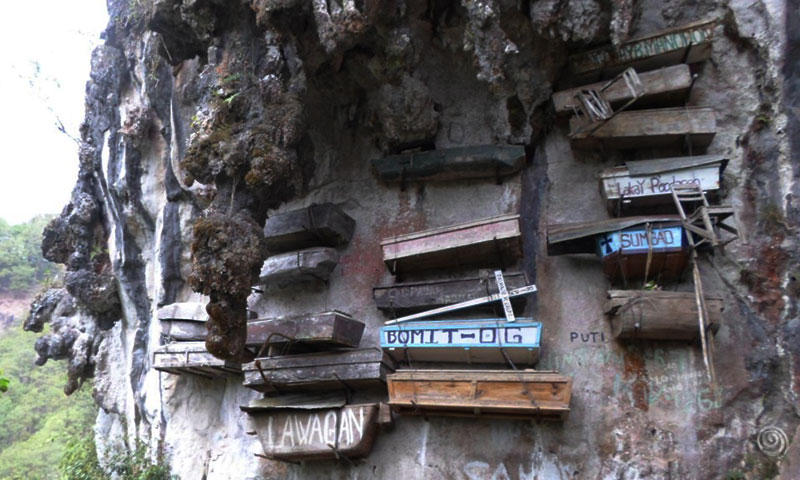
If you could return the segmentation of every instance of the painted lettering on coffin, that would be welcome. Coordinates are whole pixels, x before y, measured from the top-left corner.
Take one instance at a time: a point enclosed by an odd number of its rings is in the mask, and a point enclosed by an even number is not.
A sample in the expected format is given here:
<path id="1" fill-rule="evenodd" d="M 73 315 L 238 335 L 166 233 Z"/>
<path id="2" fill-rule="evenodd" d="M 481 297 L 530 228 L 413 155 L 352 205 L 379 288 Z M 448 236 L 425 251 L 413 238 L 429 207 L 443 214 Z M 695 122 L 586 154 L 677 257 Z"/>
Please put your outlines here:
<path id="1" fill-rule="evenodd" d="M 324 450 L 330 449 L 329 445 L 335 445 L 338 429 L 338 442 L 339 448 L 346 448 L 356 444 L 361 441 L 364 431 L 366 417 L 363 407 L 359 407 L 357 413 L 355 408 L 339 410 L 329 410 L 321 412 L 280 415 L 273 415 L 269 417 L 267 428 L 268 436 L 272 445 L 279 448 L 286 448 L 310 446 L 316 446 Z"/>
<path id="2" fill-rule="evenodd" d="M 402 327 L 382 327 L 382 347 L 387 348 L 452 346 L 460 346 L 464 347 L 483 346 L 523 345 L 538 346 L 539 324 L 515 324 L 506 326 L 498 326 L 488 325 L 455 327 L 445 325 L 441 327 L 435 326 L 420 326 L 416 328 L 410 325 L 406 325 Z"/>
<path id="3" fill-rule="evenodd" d="M 597 237 L 598 251 L 599 255 L 603 257 L 619 251 L 624 254 L 646 253 L 651 247 L 654 252 L 661 252 L 672 249 L 680 249 L 682 245 L 682 227 L 667 227 L 665 228 L 653 228 L 648 234 L 647 230 L 628 230 L 620 232 L 610 232 Z"/>
<path id="4" fill-rule="evenodd" d="M 646 178 L 638 177 L 632 177 L 626 181 L 616 182 L 616 189 L 619 195 L 627 198 L 652 195 L 658 195 L 671 194 L 671 186 L 684 186 L 694 184 L 703 187 L 701 179 L 694 177 L 691 172 L 670 175 L 659 175 Z"/>

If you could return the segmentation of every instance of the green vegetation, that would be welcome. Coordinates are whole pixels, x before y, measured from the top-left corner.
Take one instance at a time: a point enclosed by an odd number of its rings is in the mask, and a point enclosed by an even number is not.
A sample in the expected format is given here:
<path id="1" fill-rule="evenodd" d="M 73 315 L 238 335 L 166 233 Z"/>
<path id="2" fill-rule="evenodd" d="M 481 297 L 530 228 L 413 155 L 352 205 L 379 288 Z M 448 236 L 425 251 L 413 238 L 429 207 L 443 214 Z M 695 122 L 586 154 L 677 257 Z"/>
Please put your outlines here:
<path id="1" fill-rule="evenodd" d="M 41 240 L 42 230 L 50 220 L 51 216 L 38 216 L 28 222 L 11 226 L 4 220 L 0 218 L 0 293 L 7 292 L 21 293 L 36 290 L 38 285 L 49 279 L 58 272 L 58 267 L 44 259 L 41 254 Z"/>
<path id="2" fill-rule="evenodd" d="M 108 460 L 108 470 L 116 475 L 119 480 L 171 480 L 178 477 L 171 475 L 170 470 L 163 457 L 158 457 L 155 463 L 151 460 L 146 444 L 138 441 L 135 450 L 131 453 L 127 452 L 111 454 Z M 72 437 L 67 444 L 65 451 L 58 468 L 61 475 L 60 480 L 95 480 L 112 478 L 99 467 L 93 435 L 89 431 L 88 435 Z"/>

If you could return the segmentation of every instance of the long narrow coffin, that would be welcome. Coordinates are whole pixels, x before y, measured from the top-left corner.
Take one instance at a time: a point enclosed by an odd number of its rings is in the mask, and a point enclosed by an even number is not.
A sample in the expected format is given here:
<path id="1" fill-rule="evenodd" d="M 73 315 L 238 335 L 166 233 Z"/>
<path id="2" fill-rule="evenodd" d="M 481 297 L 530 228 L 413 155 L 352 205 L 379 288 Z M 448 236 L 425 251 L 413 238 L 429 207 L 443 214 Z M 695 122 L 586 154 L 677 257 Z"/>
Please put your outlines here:
<path id="1" fill-rule="evenodd" d="M 364 349 L 259 358 L 243 366 L 245 377 L 244 385 L 249 388 L 265 392 L 282 392 L 292 390 L 310 390 L 353 389 L 378 387 L 384 384 L 387 373 L 394 371 L 394 362 L 378 348 Z"/>
<path id="2" fill-rule="evenodd" d="M 296 394 L 284 405 L 280 403 L 286 396 L 256 400 L 246 407 L 241 407 L 248 415 L 252 433 L 259 437 L 266 458 L 289 461 L 337 459 L 341 457 L 356 458 L 368 455 L 378 432 L 380 405 L 376 403 L 347 405 L 342 401 L 324 399 L 320 400 L 318 395 L 295 398 Z"/>
<path id="3" fill-rule="evenodd" d="M 209 378 L 214 377 L 238 376 L 242 375 L 241 364 L 218 359 L 207 351 L 204 342 L 178 342 L 164 345 L 156 349 L 153 355 L 153 369 L 174 374 L 191 374 Z"/>
<path id="4" fill-rule="evenodd" d="M 363 323 L 354 319 L 345 313 L 337 311 L 330 311 L 306 315 L 257 320 L 248 322 L 247 346 L 259 349 L 265 346 L 282 345 L 288 343 L 310 344 L 323 347 L 357 347 L 361 339 L 365 327 Z"/>
<path id="5" fill-rule="evenodd" d="M 407 414 L 423 414 L 453 416 L 481 416 L 516 419 L 529 419 L 533 417 L 556 420 L 563 420 L 568 416 L 572 379 L 553 372 L 541 372 L 525 370 L 401 370 L 388 376 L 389 403 L 395 411 Z"/>
<path id="6" fill-rule="evenodd" d="M 327 282 L 332 272 L 338 263 L 340 254 L 333 248 L 325 247 L 314 247 L 293 252 L 289 252 L 268 257 L 262 267 L 258 284 L 266 286 L 271 285 L 284 286 L 295 283 L 309 281 Z"/>
<path id="7" fill-rule="evenodd" d="M 681 147 L 688 141 L 693 148 L 706 148 L 712 141 L 716 133 L 716 121 L 714 109 L 707 107 L 683 107 L 648 110 L 623 111 L 592 132 L 571 136 L 572 147 L 578 149 L 594 149 L 602 147 L 616 149 L 623 149 Z M 570 120 L 570 131 L 576 131 L 582 126 L 575 117 Z"/>
<path id="8" fill-rule="evenodd" d="M 510 361 L 515 365 L 534 365 L 538 359 L 541 333 L 541 323 L 533 322 L 531 318 L 518 318 L 516 322 L 510 323 L 504 319 L 442 320 L 423 322 L 412 322 L 381 327 L 381 347 L 397 361 L 418 361 L 471 363 L 499 363 L 506 364 Z"/>
<path id="9" fill-rule="evenodd" d="M 159 309 L 157 313 L 160 323 L 162 335 L 172 341 L 187 342 L 196 342 L 205 341 L 207 334 L 206 322 L 208 318 L 205 308 L 206 304 L 199 302 L 181 302 L 167 305 Z M 256 313 L 248 310 L 248 319 L 256 318 Z"/>
<path id="10" fill-rule="evenodd" d="M 308 207 L 277 214 L 267 219 L 264 229 L 268 250 L 272 254 L 303 249 L 316 246 L 323 246 L 334 247 L 346 244 L 350 241 L 355 227 L 355 221 L 337 206 L 330 203 L 314 204 Z"/>
<path id="11" fill-rule="evenodd" d="M 683 104 L 693 82 L 689 67 L 686 63 L 648 72 L 640 73 L 639 78 L 645 89 L 645 93 L 629 108 L 656 107 L 673 106 L 677 104 Z M 572 114 L 576 102 L 575 94 L 582 90 L 588 89 L 599 90 L 608 83 L 603 81 L 579 87 L 560 91 L 553 94 L 552 99 L 557 114 L 562 115 Z M 633 99 L 630 89 L 625 86 L 624 82 L 617 82 L 602 93 L 615 109 Z"/>
<path id="12" fill-rule="evenodd" d="M 403 315 L 423 311 L 498 293 L 496 281 L 492 275 L 485 276 L 451 279 L 432 281 L 399 283 L 392 285 L 374 287 L 373 295 L 377 308 L 390 315 Z M 504 274 L 507 289 L 511 290 L 527 286 L 528 282 L 524 273 L 516 272 Z M 520 308 L 524 307 L 527 297 L 523 295 L 511 298 L 512 305 Z M 487 304 L 484 308 L 492 309 L 495 305 Z"/>
<path id="13" fill-rule="evenodd" d="M 490 266 L 504 266 L 515 262 L 522 254 L 519 215 L 505 215 L 462 224 L 434 229 L 386 239 L 381 242 L 385 264 L 392 274 L 443 267 L 475 265 Z"/>
<path id="14" fill-rule="evenodd" d="M 383 182 L 434 181 L 473 178 L 499 178 L 517 173 L 525 163 L 525 147 L 510 145 L 479 145 L 394 155 L 372 160 L 372 169 Z"/>
<path id="15" fill-rule="evenodd" d="M 612 331 L 616 338 L 630 340 L 683 340 L 692 341 L 699 338 L 699 327 L 697 299 L 693 292 L 650 291 L 641 290 L 613 290 L 608 293 L 609 298 L 606 308 L 606 313 L 611 321 Z M 709 316 L 708 328 L 715 333 L 718 331 L 722 318 L 723 302 L 720 297 L 705 295 L 706 310 Z"/>
<path id="16" fill-rule="evenodd" d="M 593 81 L 599 78 L 613 76 L 625 69 L 631 67 L 641 72 L 679 63 L 694 63 L 706 60 L 711 56 L 716 20 L 703 20 L 697 22 L 641 36 L 627 41 L 616 47 L 610 45 L 569 56 L 569 64 L 573 78 L 577 81 Z"/>
<path id="17" fill-rule="evenodd" d="M 679 279 L 688 264 L 688 247 L 679 216 L 674 215 L 628 217 L 587 223 L 548 226 L 548 254 L 553 255 L 594 253 L 601 257 L 605 273 L 612 282 L 646 279 L 661 282 L 669 282 Z"/>
<path id="18" fill-rule="evenodd" d="M 627 163 L 623 166 L 606 169 L 599 175 L 601 193 L 611 212 L 616 212 L 621 201 L 625 206 L 638 207 L 649 207 L 655 205 L 674 205 L 671 190 L 671 186 L 699 185 L 706 193 L 720 189 L 720 181 L 728 160 L 720 155 L 695 156 L 633 161 Z"/>

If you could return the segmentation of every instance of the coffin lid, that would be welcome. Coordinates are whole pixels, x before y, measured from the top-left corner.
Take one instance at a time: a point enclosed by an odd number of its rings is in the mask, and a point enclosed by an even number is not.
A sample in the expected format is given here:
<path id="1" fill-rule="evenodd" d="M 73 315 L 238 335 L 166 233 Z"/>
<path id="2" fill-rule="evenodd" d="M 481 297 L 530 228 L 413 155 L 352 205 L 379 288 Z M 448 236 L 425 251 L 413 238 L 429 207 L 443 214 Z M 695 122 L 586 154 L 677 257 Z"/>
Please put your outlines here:
<path id="1" fill-rule="evenodd" d="M 414 281 L 398 283 L 396 282 L 375 286 L 373 290 L 380 290 L 399 289 L 411 287 L 428 286 L 433 286 L 451 283 L 455 283 L 469 281 L 488 281 L 495 285 L 495 278 L 491 269 L 482 269 L 481 275 L 477 275 L 431 280 Z M 522 277 L 525 283 L 528 283 L 526 272 L 514 271 L 510 272 L 503 272 L 503 276 L 507 281 L 509 277 Z"/>
<path id="2" fill-rule="evenodd" d="M 334 408 L 339 408 L 346 405 L 346 396 L 344 392 L 335 391 L 331 392 L 309 393 L 297 393 L 272 396 L 253 400 L 246 406 L 241 406 L 240 409 L 246 412 L 256 412 L 286 409 L 295 409 L 310 410 Z"/>
<path id="3" fill-rule="evenodd" d="M 677 157 L 643 160 L 624 162 L 630 176 L 639 176 L 655 174 L 718 163 L 720 163 L 720 176 L 724 171 L 728 163 L 728 159 L 721 155 L 698 155 L 700 156 Z"/>
<path id="4" fill-rule="evenodd" d="M 484 218 L 470 222 L 445 226 L 422 231 L 414 232 L 407 234 L 394 236 L 381 240 L 381 246 L 385 245 L 402 242 L 435 235 L 442 233 L 446 233 L 458 230 L 462 230 L 488 224 L 497 223 L 510 220 L 519 220 L 519 214 L 509 214 L 505 215 Z"/>
<path id="5" fill-rule="evenodd" d="M 577 223 L 554 225 L 547 226 L 548 255 L 557 255 L 587 253 L 595 253 L 596 249 L 594 238 L 597 235 L 609 232 L 620 231 L 640 225 L 651 223 L 673 223 L 680 225 L 681 219 L 679 215 L 658 215 L 654 216 L 637 216 L 618 218 L 592 222 Z"/>

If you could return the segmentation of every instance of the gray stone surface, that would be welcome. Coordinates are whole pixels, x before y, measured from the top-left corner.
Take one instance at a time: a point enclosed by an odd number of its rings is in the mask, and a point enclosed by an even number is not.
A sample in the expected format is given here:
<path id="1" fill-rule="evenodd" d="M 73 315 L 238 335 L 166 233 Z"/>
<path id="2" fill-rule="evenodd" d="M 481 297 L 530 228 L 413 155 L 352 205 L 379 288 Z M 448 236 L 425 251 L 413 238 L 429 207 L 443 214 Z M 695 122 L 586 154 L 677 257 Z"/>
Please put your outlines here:
<path id="1" fill-rule="evenodd" d="M 780 27 L 797 19 L 797 5 L 776 0 L 596 2 L 589 0 L 514 2 L 503 0 L 338 2 L 251 1 L 248 5 L 206 0 L 112 1 L 107 44 L 94 54 L 80 154 L 81 170 L 72 201 L 46 235 L 46 254 L 72 271 L 67 287 L 77 310 L 63 317 L 44 303 L 30 325 L 35 331 L 49 315 L 58 337 L 41 340 L 44 358 L 68 358 L 71 378 L 95 375 L 95 399 L 103 408 L 96 427 L 102 455 L 118 438 L 132 446 L 134 436 L 166 452 L 175 473 L 184 479 L 339 478 L 479 479 L 556 478 L 651 479 L 756 478 L 779 472 L 790 479 L 796 469 L 800 363 L 797 273 L 798 182 L 796 101 L 798 81 L 796 31 Z M 385 237 L 502 214 L 522 213 L 525 257 L 519 266 L 540 289 L 521 313 L 543 323 L 540 369 L 557 369 L 574 379 L 570 417 L 563 424 L 443 418 L 399 418 L 394 429 L 381 433 L 365 461 L 286 464 L 260 459 L 258 441 L 247 435 L 240 407 L 257 397 L 237 380 L 208 380 L 162 374 L 149 367 L 160 339 L 156 308 L 174 302 L 206 302 L 188 287 L 194 221 L 208 208 L 220 216 L 244 212 L 260 225 L 267 214 L 323 202 L 339 204 L 357 221 L 355 231 L 328 282 L 250 295 L 247 305 L 262 318 L 340 309 L 366 323 L 361 347 L 375 346 L 384 318 L 372 302 L 372 286 L 393 281 L 384 267 L 378 242 Z M 707 152 L 731 159 L 723 180 L 722 201 L 735 207 L 743 238 L 720 255 L 704 256 L 700 263 L 705 288 L 725 298 L 725 321 L 715 339 L 718 388 L 706 382 L 697 345 L 653 342 L 627 346 L 614 342 L 602 310 L 608 287 L 596 257 L 546 257 L 543 239 L 545 224 L 607 219 L 595 174 L 622 161 L 680 155 L 677 151 L 572 152 L 562 123 L 555 122 L 548 101 L 568 54 L 585 44 L 612 41 L 712 16 L 721 18 L 711 60 L 699 65 L 691 102 L 716 108 L 718 133 Z M 501 182 L 477 180 L 400 187 L 382 185 L 369 171 L 369 160 L 412 145 L 437 148 L 492 143 L 524 144 L 530 161 L 520 174 Z M 787 435 L 787 456 L 770 458 L 757 447 L 756 437 L 764 426 L 779 426 Z M 151 8 L 139 16 L 132 8 L 141 3 Z M 359 391 L 357 401 L 381 400 Z M 692 290 L 688 281 L 673 288 Z"/>

